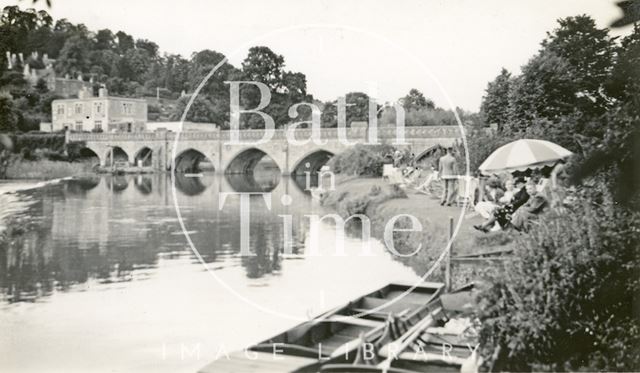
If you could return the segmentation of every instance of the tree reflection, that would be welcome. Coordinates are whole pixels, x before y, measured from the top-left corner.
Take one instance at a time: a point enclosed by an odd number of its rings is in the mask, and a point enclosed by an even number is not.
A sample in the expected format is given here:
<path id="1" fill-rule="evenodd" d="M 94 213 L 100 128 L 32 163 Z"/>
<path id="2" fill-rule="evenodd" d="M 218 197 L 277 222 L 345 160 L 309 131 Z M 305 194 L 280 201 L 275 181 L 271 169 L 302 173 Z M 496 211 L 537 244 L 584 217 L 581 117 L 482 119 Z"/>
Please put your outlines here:
<path id="1" fill-rule="evenodd" d="M 146 278 L 156 270 L 158 261 L 180 259 L 190 254 L 187 243 L 177 222 L 171 198 L 171 181 L 166 176 L 114 176 L 98 178 L 71 180 L 20 194 L 29 203 L 25 209 L 2 223 L 7 227 L 0 235 L 0 300 L 7 302 L 33 301 L 56 291 L 68 291 L 77 285 L 93 281 L 100 284 L 129 282 L 141 278 Z M 219 268 L 241 266 L 245 268 L 247 279 L 279 274 L 282 269 L 282 219 L 277 215 L 293 213 L 294 217 L 294 240 L 297 244 L 306 229 L 301 223 L 303 214 L 307 212 L 303 204 L 296 214 L 293 206 L 285 207 L 278 203 L 281 195 L 290 193 L 305 198 L 295 187 L 288 189 L 289 179 L 281 184 L 279 175 L 262 175 L 243 187 L 243 191 L 273 191 L 272 206 L 268 209 L 259 195 L 252 199 L 250 246 L 251 256 L 240 257 L 240 229 L 239 198 L 229 197 L 224 210 L 218 210 L 219 191 L 226 191 L 239 185 L 225 185 L 224 179 L 211 177 L 187 178 L 176 176 L 176 186 L 182 188 L 179 200 L 187 230 L 192 231 L 191 238 L 206 262 L 220 262 Z M 226 180 L 248 180 L 237 174 Z M 126 188 L 132 177 L 135 188 Z M 213 193 L 202 193 L 207 187 L 208 183 Z M 194 261 L 195 270 L 202 270 L 198 262 Z M 300 245 L 294 244 L 294 253 Z"/>

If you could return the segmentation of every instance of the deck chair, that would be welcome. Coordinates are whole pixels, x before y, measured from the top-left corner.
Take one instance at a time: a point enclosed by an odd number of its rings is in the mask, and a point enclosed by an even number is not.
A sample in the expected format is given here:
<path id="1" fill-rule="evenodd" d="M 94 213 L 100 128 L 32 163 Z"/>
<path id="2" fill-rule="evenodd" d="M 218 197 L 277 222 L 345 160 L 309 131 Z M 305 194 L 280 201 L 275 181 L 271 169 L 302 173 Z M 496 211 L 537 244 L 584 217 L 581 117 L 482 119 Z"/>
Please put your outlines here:
<path id="1" fill-rule="evenodd" d="M 460 206 L 460 203 L 467 203 L 468 208 L 473 209 L 475 196 L 475 193 L 478 188 L 479 182 L 478 178 L 473 177 L 469 176 L 462 176 L 458 178 L 457 189 L 456 204 Z"/>
<path id="2" fill-rule="evenodd" d="M 423 183 L 415 188 L 416 190 L 426 192 L 428 189 L 431 182 L 437 179 L 437 172 L 431 172 L 427 177 Z"/>

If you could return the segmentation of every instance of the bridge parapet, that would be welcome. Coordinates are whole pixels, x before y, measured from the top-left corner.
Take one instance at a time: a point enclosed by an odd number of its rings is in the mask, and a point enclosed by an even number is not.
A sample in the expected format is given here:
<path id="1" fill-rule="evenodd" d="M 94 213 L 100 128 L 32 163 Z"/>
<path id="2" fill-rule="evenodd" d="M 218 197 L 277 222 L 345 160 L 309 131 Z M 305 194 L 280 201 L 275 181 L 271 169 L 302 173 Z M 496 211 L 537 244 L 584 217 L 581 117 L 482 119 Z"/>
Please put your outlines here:
<path id="1" fill-rule="evenodd" d="M 404 134 L 407 139 L 416 138 L 461 138 L 462 136 L 459 126 L 406 126 L 404 129 Z M 388 139 L 395 138 L 397 133 L 396 127 L 378 127 L 378 137 L 382 139 Z"/>
<path id="2" fill-rule="evenodd" d="M 230 131 L 185 131 L 180 133 L 172 132 L 134 132 L 128 133 L 122 132 L 106 133 L 68 133 L 68 142 L 90 141 L 99 142 L 142 141 L 174 141 L 178 135 L 180 140 L 217 140 L 230 141 Z M 419 138 L 460 138 L 462 134 L 458 126 L 417 126 L 413 127 L 405 127 L 404 133 L 406 139 Z M 265 135 L 265 131 L 260 129 L 254 130 L 239 130 L 239 140 L 261 140 Z M 397 134 L 396 127 L 379 127 L 377 131 L 378 138 L 386 140 L 395 138 Z M 364 139 L 367 132 L 366 128 L 346 128 L 347 138 L 351 140 Z M 321 139 L 339 139 L 339 128 L 322 128 L 321 133 Z M 310 128 L 292 130 L 297 141 L 310 138 L 313 132 Z M 280 129 L 273 132 L 272 140 L 285 140 L 287 131 Z"/>
<path id="3" fill-rule="evenodd" d="M 110 133 L 106 132 L 104 133 L 69 133 L 67 139 L 68 142 L 90 141 L 99 142 L 128 141 L 153 141 L 164 140 L 164 134 L 160 132 L 116 132 Z"/>

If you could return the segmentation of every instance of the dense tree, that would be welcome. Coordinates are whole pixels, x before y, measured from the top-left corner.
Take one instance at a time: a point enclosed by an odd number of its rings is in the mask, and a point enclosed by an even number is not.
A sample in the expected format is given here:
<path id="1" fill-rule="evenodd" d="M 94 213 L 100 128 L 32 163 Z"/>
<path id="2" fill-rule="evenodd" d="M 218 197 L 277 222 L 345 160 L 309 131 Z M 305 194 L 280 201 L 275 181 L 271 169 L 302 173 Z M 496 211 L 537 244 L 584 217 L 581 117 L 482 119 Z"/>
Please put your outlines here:
<path id="1" fill-rule="evenodd" d="M 247 56 L 242 63 L 242 68 L 244 75 L 248 80 L 260 82 L 265 84 L 273 91 L 278 92 L 283 86 L 284 62 L 284 57 L 273 52 L 267 47 L 259 46 L 250 48 Z"/>
<path id="2" fill-rule="evenodd" d="M 426 98 L 423 93 L 418 90 L 419 89 L 412 88 L 407 95 L 400 100 L 403 107 L 406 111 L 412 110 L 435 109 L 435 105 L 432 100 Z"/>
<path id="3" fill-rule="evenodd" d="M 491 124 L 495 123 L 498 127 L 499 130 L 502 130 L 509 120 L 508 116 L 509 96 L 510 87 L 512 79 L 511 74 L 507 70 L 503 68 L 498 76 L 493 81 L 488 84 L 485 95 L 483 98 L 481 106 L 481 112 L 486 123 Z"/>
<path id="4" fill-rule="evenodd" d="M 4 94 L 0 94 L 0 132 L 11 132 L 17 129 L 17 125 L 18 117 L 13 104 L 12 97 L 8 95 Z"/>
<path id="5" fill-rule="evenodd" d="M 108 29 L 104 29 L 97 31 L 95 38 L 96 39 L 95 48 L 99 50 L 111 50 L 115 48 L 116 44 L 116 38 L 112 31 Z"/>
<path id="6" fill-rule="evenodd" d="M 425 97 L 418 89 L 411 89 L 407 95 L 398 100 L 405 111 L 405 117 L 404 124 L 407 126 L 426 126 L 449 125 L 457 125 L 454 112 L 450 110 L 446 110 L 436 107 L 435 103 L 430 99 Z M 393 106 L 387 105 L 380 111 L 380 115 L 379 123 L 385 125 L 396 125 L 396 110 Z"/>
<path id="7" fill-rule="evenodd" d="M 369 117 L 369 97 L 366 93 L 360 92 L 350 92 L 345 95 L 346 109 L 346 126 L 348 127 L 355 121 L 368 121 Z M 338 123 L 338 103 L 337 100 L 325 103 L 322 115 L 322 125 L 325 127 L 337 127 Z"/>
<path id="8" fill-rule="evenodd" d="M 610 107 L 611 101 L 607 95 L 604 85 L 609 75 L 615 54 L 615 40 L 609 36 L 606 29 L 597 29 L 594 20 L 587 16 L 577 16 L 559 20 L 559 27 L 544 40 L 540 52 L 523 67 L 522 75 L 514 79 L 510 84 L 508 118 L 505 128 L 507 132 L 515 135 L 524 133 L 529 127 L 540 133 L 536 127 L 559 123 L 565 117 L 586 118 L 601 115 Z M 580 120 L 578 121 L 565 121 L 565 125 L 575 124 L 563 132 L 567 134 L 581 132 Z M 575 147 L 571 140 L 565 140 L 564 146 Z"/>
<path id="9" fill-rule="evenodd" d="M 121 55 L 125 53 L 127 51 L 134 48 L 134 40 L 132 36 L 122 31 L 118 31 L 116 34 L 117 42 L 117 47 L 118 51 Z"/>
<path id="10" fill-rule="evenodd" d="M 216 120 L 220 118 L 215 118 L 215 106 L 211 101 L 202 95 L 198 95 L 194 100 L 194 101 L 190 107 L 185 120 L 194 122 L 207 123 L 220 123 Z M 192 96 L 186 96 L 179 99 L 176 110 L 172 115 L 171 119 L 176 121 L 181 120 L 182 116 L 191 97 Z"/>
<path id="11" fill-rule="evenodd" d="M 55 68 L 58 73 L 63 73 L 72 75 L 74 77 L 85 72 L 88 72 L 89 68 L 88 63 L 88 54 L 90 43 L 88 39 L 78 35 L 74 35 L 67 39 L 57 59 Z"/>
<path id="12" fill-rule="evenodd" d="M 616 2 L 616 5 L 622 10 L 623 16 L 613 22 L 612 22 L 611 26 L 615 28 L 619 28 L 635 24 L 640 22 L 640 0 L 624 0 Z"/>

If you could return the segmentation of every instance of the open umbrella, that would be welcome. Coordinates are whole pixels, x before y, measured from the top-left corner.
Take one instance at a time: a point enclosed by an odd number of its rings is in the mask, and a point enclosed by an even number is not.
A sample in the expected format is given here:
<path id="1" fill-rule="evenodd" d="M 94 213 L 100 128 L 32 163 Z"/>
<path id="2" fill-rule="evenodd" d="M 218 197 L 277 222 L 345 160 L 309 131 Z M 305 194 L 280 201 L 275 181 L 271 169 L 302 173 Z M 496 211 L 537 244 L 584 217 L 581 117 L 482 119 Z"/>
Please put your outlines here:
<path id="1" fill-rule="evenodd" d="M 573 153 L 562 147 L 549 141 L 529 139 L 521 139 L 502 146 L 495 151 L 481 164 L 479 168 L 482 173 L 488 174 L 504 172 L 523 171 L 530 169 L 536 169 L 553 165 L 558 161 L 572 155 Z"/>

